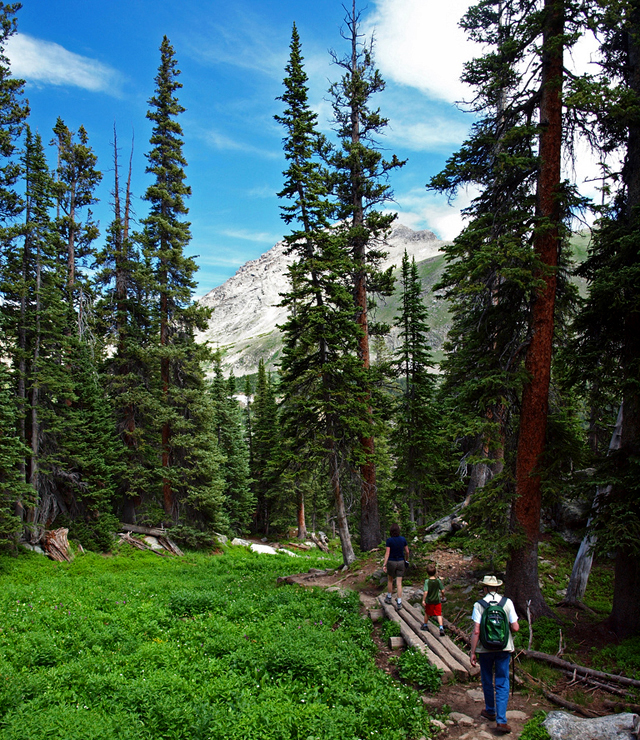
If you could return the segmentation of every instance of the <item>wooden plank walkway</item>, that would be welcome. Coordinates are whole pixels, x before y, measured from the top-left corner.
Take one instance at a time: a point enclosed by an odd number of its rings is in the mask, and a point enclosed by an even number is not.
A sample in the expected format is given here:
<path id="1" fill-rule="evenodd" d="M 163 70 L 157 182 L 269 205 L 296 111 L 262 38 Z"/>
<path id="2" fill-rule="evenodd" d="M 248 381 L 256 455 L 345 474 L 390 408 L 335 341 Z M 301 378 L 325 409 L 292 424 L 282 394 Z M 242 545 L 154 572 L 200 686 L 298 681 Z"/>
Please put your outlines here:
<path id="1" fill-rule="evenodd" d="M 424 631 L 420 630 L 424 618 L 421 610 L 404 601 L 401 609 L 397 611 L 394 605 L 385 604 L 383 593 L 377 598 L 385 614 L 392 621 L 399 623 L 402 636 L 407 644 L 421 651 L 433 665 L 443 671 L 443 682 L 451 681 L 454 676 L 459 680 L 467 680 L 471 677 L 478 675 L 480 671 L 478 666 L 472 668 L 468 655 L 464 652 L 447 636 L 440 637 L 438 628 L 428 621 L 428 629 Z"/>

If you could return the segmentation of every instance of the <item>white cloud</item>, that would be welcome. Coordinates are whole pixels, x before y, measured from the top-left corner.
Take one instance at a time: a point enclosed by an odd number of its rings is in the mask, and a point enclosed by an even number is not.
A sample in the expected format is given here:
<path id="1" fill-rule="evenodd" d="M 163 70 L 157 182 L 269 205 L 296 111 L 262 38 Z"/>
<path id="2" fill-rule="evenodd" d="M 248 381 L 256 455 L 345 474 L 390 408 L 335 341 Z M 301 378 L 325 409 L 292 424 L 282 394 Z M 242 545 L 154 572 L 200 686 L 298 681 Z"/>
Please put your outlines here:
<path id="1" fill-rule="evenodd" d="M 227 229 L 220 232 L 225 236 L 243 240 L 266 243 L 273 245 L 277 242 L 282 239 L 282 235 L 277 235 L 266 232 L 256 232 L 245 229 Z"/>
<path id="2" fill-rule="evenodd" d="M 466 190 L 461 190 L 449 204 L 446 197 L 435 193 L 417 189 L 398 195 L 396 199 L 398 204 L 397 210 L 399 222 L 415 230 L 428 229 L 432 231 L 441 239 L 448 241 L 453 240 L 460 232 L 464 225 L 464 221 L 461 210 L 468 206 L 474 196 L 475 190 L 470 188 Z"/>
<path id="3" fill-rule="evenodd" d="M 213 148 L 225 151 L 238 151 L 271 159 L 279 158 L 281 153 L 257 147 L 253 145 L 238 141 L 224 134 L 222 134 L 212 129 L 202 132 L 202 138 Z"/>
<path id="4" fill-rule="evenodd" d="M 420 90 L 427 95 L 453 103 L 471 95 L 469 89 L 458 80 L 463 70 L 463 63 L 480 53 L 480 46 L 467 40 L 466 33 L 457 25 L 470 5 L 469 0 L 380 0 L 376 0 L 376 10 L 367 20 L 367 25 L 375 31 L 375 55 L 376 63 L 385 78 Z"/>
<path id="5" fill-rule="evenodd" d="M 94 92 L 104 92 L 118 97 L 122 80 L 119 72 L 95 60 L 74 53 L 55 43 L 39 39 L 23 34 L 17 34 L 7 41 L 5 52 L 10 62 L 12 74 L 19 78 L 23 78 L 29 81 L 47 85 L 79 87 Z"/>
<path id="6" fill-rule="evenodd" d="M 469 126 L 456 121 L 444 118 L 435 118 L 431 117 L 425 122 L 409 122 L 395 117 L 386 131 L 388 142 L 402 145 L 411 150 L 418 151 L 427 151 L 454 146 L 459 146 L 468 134 Z"/>

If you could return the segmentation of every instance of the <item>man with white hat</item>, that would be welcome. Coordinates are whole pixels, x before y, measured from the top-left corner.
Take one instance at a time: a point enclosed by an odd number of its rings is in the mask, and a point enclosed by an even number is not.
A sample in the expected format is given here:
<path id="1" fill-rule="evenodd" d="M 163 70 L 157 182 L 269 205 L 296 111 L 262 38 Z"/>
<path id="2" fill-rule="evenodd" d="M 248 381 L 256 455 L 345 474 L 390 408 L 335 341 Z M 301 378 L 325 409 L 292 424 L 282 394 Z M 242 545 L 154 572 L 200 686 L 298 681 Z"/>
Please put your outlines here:
<path id="1" fill-rule="evenodd" d="M 484 598 L 474 604 L 472 618 L 474 625 L 471 637 L 470 660 L 472 666 L 476 666 L 476 652 L 480 663 L 482 684 L 485 702 L 485 709 L 481 711 L 481 716 L 490 721 L 496 721 L 496 730 L 501 733 L 511 733 L 511 728 L 507 723 L 506 713 L 509 695 L 509 667 L 511 655 L 514 651 L 513 633 L 519 631 L 518 618 L 511 600 L 500 595 L 496 590 L 504 583 L 492 575 L 484 577 L 480 584 L 484 589 Z M 481 628 L 482 616 L 486 609 L 496 616 L 496 620 L 499 625 L 502 610 L 508 622 L 508 629 L 505 624 L 505 638 L 500 646 L 486 647 L 482 641 L 488 642 L 485 635 L 481 641 Z"/>

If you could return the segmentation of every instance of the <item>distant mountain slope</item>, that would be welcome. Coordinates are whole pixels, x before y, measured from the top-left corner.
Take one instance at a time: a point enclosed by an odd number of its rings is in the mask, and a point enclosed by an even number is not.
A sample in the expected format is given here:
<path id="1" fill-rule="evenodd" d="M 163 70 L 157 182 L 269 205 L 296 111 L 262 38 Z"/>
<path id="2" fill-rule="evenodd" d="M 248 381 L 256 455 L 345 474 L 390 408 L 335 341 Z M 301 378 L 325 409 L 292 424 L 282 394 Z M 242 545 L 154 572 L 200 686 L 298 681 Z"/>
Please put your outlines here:
<path id="1" fill-rule="evenodd" d="M 288 289 L 286 269 L 292 258 L 285 255 L 285 242 L 278 242 L 274 247 L 257 259 L 246 263 L 225 283 L 206 294 L 199 302 L 214 309 L 208 328 L 196 337 L 199 342 L 207 342 L 223 351 L 223 364 L 226 374 L 231 370 L 238 376 L 256 372 L 259 359 L 263 358 L 268 367 L 276 367 L 282 343 L 281 335 L 276 326 L 286 321 L 286 309 L 280 306 L 280 294 Z M 419 264 L 425 290 L 425 298 L 433 314 L 433 332 L 432 343 L 435 350 L 440 348 L 445 335 L 448 316 L 445 306 L 431 295 L 433 285 L 438 279 L 444 266 L 444 258 L 441 251 L 443 244 L 431 231 L 415 231 L 398 224 L 392 231 L 385 245 L 388 255 L 384 264 L 384 268 L 394 265 L 399 269 L 405 249 Z M 377 319 L 391 323 L 397 311 L 397 296 L 393 296 L 386 305 L 377 307 Z M 397 341 L 397 332 L 392 332 L 387 343 L 392 348 Z"/>

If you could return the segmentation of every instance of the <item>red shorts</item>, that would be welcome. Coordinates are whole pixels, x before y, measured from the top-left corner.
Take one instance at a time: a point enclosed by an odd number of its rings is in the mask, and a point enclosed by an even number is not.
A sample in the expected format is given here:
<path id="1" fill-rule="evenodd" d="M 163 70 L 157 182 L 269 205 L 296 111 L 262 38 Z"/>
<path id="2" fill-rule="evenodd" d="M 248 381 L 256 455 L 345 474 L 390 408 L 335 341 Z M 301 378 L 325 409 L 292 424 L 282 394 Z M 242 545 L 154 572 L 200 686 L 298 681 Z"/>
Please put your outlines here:
<path id="1" fill-rule="evenodd" d="M 429 617 L 434 616 L 442 616 L 442 612 L 441 603 L 431 604 L 427 603 L 425 606 L 425 616 Z"/>

